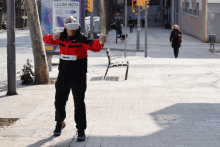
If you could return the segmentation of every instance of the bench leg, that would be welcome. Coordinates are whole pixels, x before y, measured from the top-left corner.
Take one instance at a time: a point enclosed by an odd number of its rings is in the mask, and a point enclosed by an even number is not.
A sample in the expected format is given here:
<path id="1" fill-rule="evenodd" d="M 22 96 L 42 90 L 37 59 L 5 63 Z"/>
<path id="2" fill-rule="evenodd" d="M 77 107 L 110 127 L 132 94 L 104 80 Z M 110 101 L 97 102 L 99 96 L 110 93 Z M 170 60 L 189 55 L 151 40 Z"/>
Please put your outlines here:
<path id="1" fill-rule="evenodd" d="M 126 73 L 125 78 L 125 80 L 127 80 L 128 72 L 129 65 L 127 65 Z"/>
<path id="2" fill-rule="evenodd" d="M 105 79 L 109 68 L 109 66 L 108 66 L 105 74 L 103 78 L 104 79 Z"/>

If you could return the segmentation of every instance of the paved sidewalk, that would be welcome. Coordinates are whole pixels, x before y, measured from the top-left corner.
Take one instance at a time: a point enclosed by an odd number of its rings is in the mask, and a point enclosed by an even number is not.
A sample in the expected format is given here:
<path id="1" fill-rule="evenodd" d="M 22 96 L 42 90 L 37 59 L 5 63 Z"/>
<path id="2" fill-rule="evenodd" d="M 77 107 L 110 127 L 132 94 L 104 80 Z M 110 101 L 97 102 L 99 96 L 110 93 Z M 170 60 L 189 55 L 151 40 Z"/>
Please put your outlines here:
<path id="1" fill-rule="evenodd" d="M 148 51 L 149 49 L 162 48 L 160 47 L 166 48 L 170 48 L 171 46 L 170 42 L 169 41 L 171 30 L 171 29 L 150 28 L 148 28 L 148 29 L 148 33 L 147 37 L 148 43 Z M 116 31 L 114 30 L 110 30 L 107 36 L 107 41 L 104 47 L 105 48 L 110 48 L 113 50 L 124 50 L 125 48 L 125 41 L 123 44 L 118 37 L 118 43 L 116 43 Z M 196 46 L 202 48 L 210 49 L 210 44 L 208 43 L 204 43 L 201 41 L 191 36 L 184 34 L 183 33 L 182 41 L 183 39 L 182 48 L 195 48 L 194 44 L 198 45 Z M 130 33 L 130 29 L 128 27 L 127 29 L 127 33 L 128 35 L 126 43 L 126 49 L 129 51 L 136 51 L 137 49 L 137 28 L 134 28 L 133 33 Z M 140 49 L 137 50 L 139 51 L 144 51 L 145 49 L 145 28 L 141 28 L 140 33 Z M 216 50 L 220 50 L 220 43 L 215 43 L 215 48 Z M 122 27 L 122 31 L 124 35 L 125 33 L 125 27 Z"/>
<path id="2" fill-rule="evenodd" d="M 1 147 L 37 147 L 41 146 L 72 147 L 169 147 L 215 147 L 220 146 L 220 105 L 219 92 L 220 84 L 219 55 L 209 52 L 207 48 L 208 44 L 202 43 L 198 40 L 193 38 L 196 42 L 191 41 L 190 36 L 183 43 L 180 51 L 179 58 L 175 59 L 170 45 L 161 37 L 153 44 L 156 39 L 152 36 L 170 36 L 167 30 L 152 29 L 148 39 L 152 40 L 149 46 L 148 58 L 144 58 L 144 52 L 128 52 L 128 59 L 130 63 L 128 76 L 128 80 L 124 80 L 125 67 L 111 68 L 107 75 L 107 80 L 98 80 L 104 75 L 107 65 L 107 59 L 105 50 L 98 53 L 89 52 L 88 64 L 86 101 L 87 119 L 88 126 L 86 130 L 87 138 L 85 142 L 78 143 L 76 140 L 76 132 L 74 118 L 74 105 L 71 92 L 66 107 L 67 113 L 67 117 L 65 121 L 67 124 L 60 137 L 53 137 L 52 134 L 55 126 L 54 115 L 54 107 L 55 85 L 39 85 L 23 86 L 18 82 L 18 95 L 10 96 L 5 96 L 6 91 L 0 92 L 0 112 L 1 118 L 20 118 L 13 125 L 0 127 L 0 143 Z M 51 80 L 55 80 L 58 73 L 57 66 L 54 66 L 50 75 Z M 119 51 L 112 51 L 112 54 L 124 53 Z M 52 62 L 58 62 L 58 58 L 54 58 Z M 107 43 L 111 44 L 109 37 Z M 111 46 L 109 47 L 114 48 L 113 41 Z"/>
<path id="3" fill-rule="evenodd" d="M 28 28 L 30 27 L 26 27 L 24 28 L 15 28 L 15 31 L 22 30 L 30 29 Z M 1 33 L 7 32 L 7 30 L 1 29 L 0 32 Z"/>

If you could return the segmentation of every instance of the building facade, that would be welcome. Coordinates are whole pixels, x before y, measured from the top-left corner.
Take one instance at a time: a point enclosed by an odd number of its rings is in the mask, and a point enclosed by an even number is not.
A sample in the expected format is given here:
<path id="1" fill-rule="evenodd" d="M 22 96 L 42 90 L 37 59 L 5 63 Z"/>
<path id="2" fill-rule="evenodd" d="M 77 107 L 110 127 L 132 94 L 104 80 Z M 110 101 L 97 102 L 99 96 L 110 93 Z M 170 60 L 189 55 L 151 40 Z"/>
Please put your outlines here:
<path id="1" fill-rule="evenodd" d="M 203 41 L 204 42 L 209 42 L 209 35 L 212 34 L 216 34 L 216 42 L 220 42 L 220 29 L 219 31 L 218 26 L 220 23 L 220 1 L 218 0 L 180 0 L 180 2 L 179 6 L 181 11 L 180 16 L 179 25 L 180 23 L 180 28 L 182 32 L 188 34 L 197 38 Z"/>

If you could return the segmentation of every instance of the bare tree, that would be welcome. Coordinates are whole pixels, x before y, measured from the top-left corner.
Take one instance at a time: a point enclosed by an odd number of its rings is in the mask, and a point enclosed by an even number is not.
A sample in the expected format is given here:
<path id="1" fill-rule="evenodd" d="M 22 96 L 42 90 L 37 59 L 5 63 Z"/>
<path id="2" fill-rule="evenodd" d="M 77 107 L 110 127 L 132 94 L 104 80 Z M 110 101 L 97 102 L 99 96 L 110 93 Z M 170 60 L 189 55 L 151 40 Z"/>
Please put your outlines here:
<path id="1" fill-rule="evenodd" d="M 108 32 L 108 26 L 109 22 L 108 21 L 109 17 L 107 16 L 109 16 L 108 12 L 109 14 L 108 7 L 108 1 L 110 0 L 105 0 L 105 4 L 106 14 L 106 18 L 105 16 L 106 20 L 106 35 Z"/>
<path id="2" fill-rule="evenodd" d="M 106 4 L 105 0 L 100 0 L 100 32 L 106 35 L 107 35 L 106 22 L 106 12 L 107 14 L 106 8 Z"/>
<path id="3" fill-rule="evenodd" d="M 37 0 L 26 0 L 25 3 L 25 8 L 27 13 L 29 26 L 30 33 L 32 46 L 33 53 L 34 59 L 35 75 L 35 79 L 34 84 L 46 84 L 50 82 L 48 68 L 48 62 L 47 64 L 45 49 L 42 38 L 42 32 L 40 26 L 39 14 L 38 13 Z"/>
<path id="4" fill-rule="evenodd" d="M 111 10 L 112 4 L 111 0 L 107 0 L 107 19 L 108 17 L 107 22 L 107 32 L 110 31 L 111 26 L 110 28 L 111 22 L 111 18 L 112 14 L 111 16 L 112 12 L 112 8 Z"/>

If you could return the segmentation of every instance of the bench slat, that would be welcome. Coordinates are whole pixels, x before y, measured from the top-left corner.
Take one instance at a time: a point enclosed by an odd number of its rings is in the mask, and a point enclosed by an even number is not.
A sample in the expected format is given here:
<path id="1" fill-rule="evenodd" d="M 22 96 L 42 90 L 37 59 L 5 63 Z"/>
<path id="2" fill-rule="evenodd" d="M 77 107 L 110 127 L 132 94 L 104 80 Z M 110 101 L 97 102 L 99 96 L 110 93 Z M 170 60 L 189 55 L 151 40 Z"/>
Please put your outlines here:
<path id="1" fill-rule="evenodd" d="M 127 77 L 129 65 L 129 61 L 124 57 L 120 55 L 119 57 L 119 55 L 113 56 L 112 56 L 110 51 L 108 48 L 106 52 L 107 53 L 109 64 L 107 68 L 106 72 L 103 78 L 105 79 L 106 76 L 108 71 L 108 68 L 122 66 L 127 66 L 125 78 L 126 81 L 127 79 Z M 113 59 L 118 59 L 123 61 L 118 61 Z"/>

